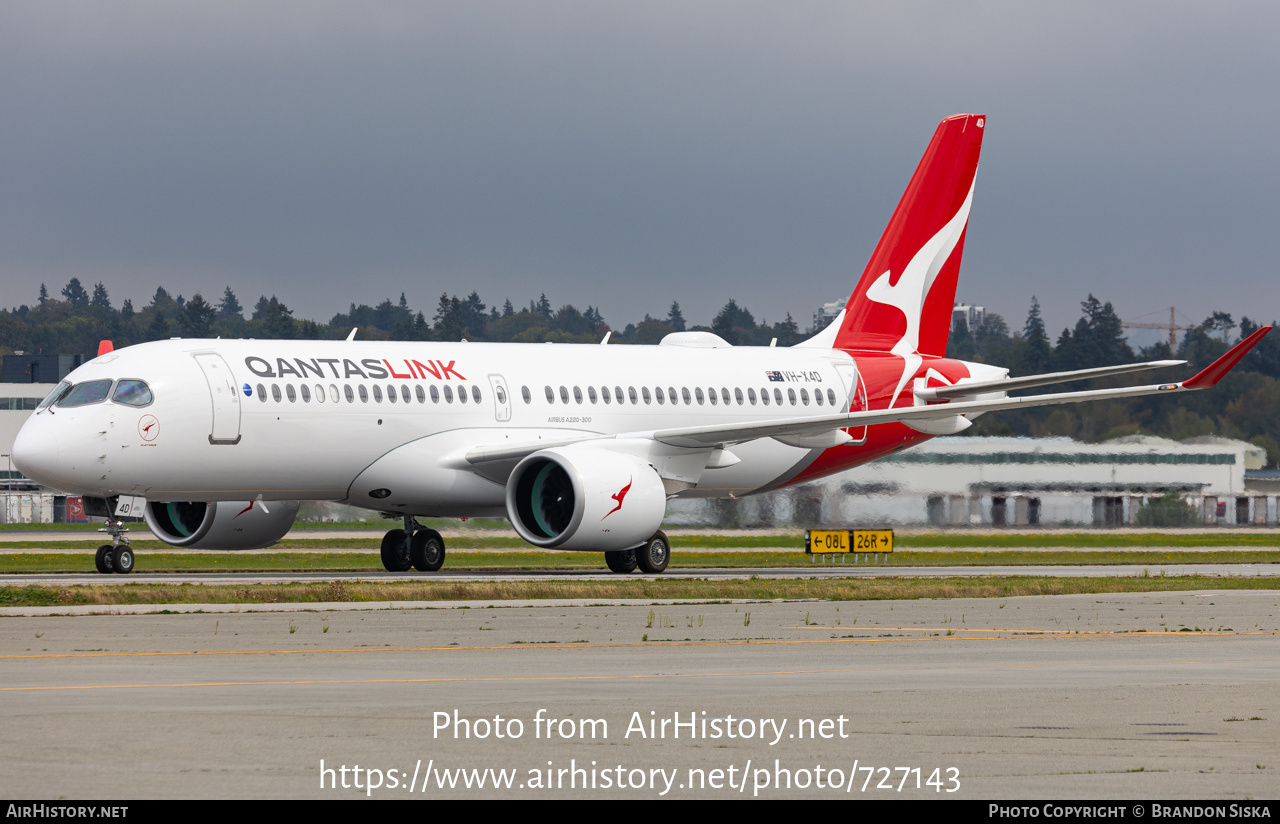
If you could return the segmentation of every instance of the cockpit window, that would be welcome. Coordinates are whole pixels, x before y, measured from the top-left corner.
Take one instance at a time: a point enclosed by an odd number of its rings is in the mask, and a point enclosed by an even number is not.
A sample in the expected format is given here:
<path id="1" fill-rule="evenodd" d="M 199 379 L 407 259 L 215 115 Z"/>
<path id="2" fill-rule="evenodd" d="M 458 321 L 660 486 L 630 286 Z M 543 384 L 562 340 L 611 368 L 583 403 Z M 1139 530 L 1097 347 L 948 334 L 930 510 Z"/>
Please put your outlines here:
<path id="1" fill-rule="evenodd" d="M 148 385 L 142 380 L 124 379 L 119 381 L 112 396 L 113 402 L 136 407 L 143 407 L 152 403 L 153 397 Z"/>
<path id="2" fill-rule="evenodd" d="M 105 400 L 110 392 L 113 381 L 108 379 L 89 381 L 72 386 L 66 394 L 56 401 L 58 408 L 72 408 L 99 403 Z"/>
<path id="3" fill-rule="evenodd" d="M 69 382 L 63 381 L 58 384 L 40 403 L 37 408 L 43 409 L 53 404 L 61 398 L 72 386 Z"/>

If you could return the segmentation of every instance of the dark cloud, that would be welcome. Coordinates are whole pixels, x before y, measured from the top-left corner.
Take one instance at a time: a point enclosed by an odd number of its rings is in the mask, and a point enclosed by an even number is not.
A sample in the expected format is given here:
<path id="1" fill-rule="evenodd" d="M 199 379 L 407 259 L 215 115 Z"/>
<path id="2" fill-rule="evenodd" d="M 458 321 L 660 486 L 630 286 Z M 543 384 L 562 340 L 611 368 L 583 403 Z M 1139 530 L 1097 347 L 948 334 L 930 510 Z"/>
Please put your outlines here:
<path id="1" fill-rule="evenodd" d="M 70 277 L 106 282 L 114 298 L 146 299 L 159 283 L 176 292 L 216 295 L 229 283 L 248 304 L 260 293 L 277 294 L 300 315 L 324 320 L 349 304 L 405 294 L 428 313 L 442 290 L 520 303 L 545 291 L 554 303 L 599 304 L 606 319 L 621 324 L 680 300 L 689 319 L 706 321 L 729 296 L 773 321 L 790 311 L 804 326 L 815 307 L 848 293 L 938 119 L 956 111 L 984 111 L 991 117 L 959 293 L 1019 325 L 1035 293 L 1053 330 L 1073 322 L 1087 292 L 1112 301 L 1125 318 L 1173 304 L 1195 318 L 1217 309 L 1272 319 L 1270 229 L 1277 213 L 1274 84 L 1279 66 L 1271 40 L 1280 12 L 1267 4 L 494 3 L 14 3 L 0 5 L 0 176 L 0 305 L 31 302 L 42 280 L 55 292 Z"/>

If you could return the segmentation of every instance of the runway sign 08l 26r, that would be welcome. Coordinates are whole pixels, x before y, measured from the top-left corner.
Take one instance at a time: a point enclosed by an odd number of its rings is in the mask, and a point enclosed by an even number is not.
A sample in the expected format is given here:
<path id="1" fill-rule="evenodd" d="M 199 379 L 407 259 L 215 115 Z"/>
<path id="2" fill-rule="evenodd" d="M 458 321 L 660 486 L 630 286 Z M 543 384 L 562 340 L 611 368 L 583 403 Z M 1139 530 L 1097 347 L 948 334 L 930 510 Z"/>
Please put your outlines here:
<path id="1" fill-rule="evenodd" d="M 805 533 L 806 541 L 805 550 L 807 554 L 860 553 L 891 553 L 893 549 L 893 530 L 810 530 Z"/>

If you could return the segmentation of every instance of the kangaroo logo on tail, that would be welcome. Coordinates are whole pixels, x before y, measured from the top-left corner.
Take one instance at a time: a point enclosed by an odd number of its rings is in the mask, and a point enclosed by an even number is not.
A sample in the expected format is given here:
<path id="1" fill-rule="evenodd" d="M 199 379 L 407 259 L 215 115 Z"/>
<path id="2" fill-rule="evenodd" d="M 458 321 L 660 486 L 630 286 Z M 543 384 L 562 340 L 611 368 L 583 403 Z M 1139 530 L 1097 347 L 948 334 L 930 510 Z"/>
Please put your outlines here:
<path id="1" fill-rule="evenodd" d="M 904 358 L 904 371 L 892 396 L 895 401 L 925 357 L 944 355 L 985 123 L 982 115 L 965 114 L 948 117 L 938 126 L 847 304 L 838 328 L 829 344 L 838 349 L 891 354 Z"/>

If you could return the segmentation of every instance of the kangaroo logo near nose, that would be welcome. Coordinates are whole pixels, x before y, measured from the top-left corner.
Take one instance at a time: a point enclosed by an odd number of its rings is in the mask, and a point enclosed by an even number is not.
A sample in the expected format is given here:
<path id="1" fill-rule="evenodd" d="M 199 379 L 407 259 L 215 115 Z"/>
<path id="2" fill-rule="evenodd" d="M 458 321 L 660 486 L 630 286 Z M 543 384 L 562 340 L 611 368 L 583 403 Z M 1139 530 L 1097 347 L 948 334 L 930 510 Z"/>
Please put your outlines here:
<path id="1" fill-rule="evenodd" d="M 159 433 L 158 419 L 153 415 L 145 415 L 139 420 L 138 427 L 138 431 L 141 438 L 145 441 L 150 442 L 155 440 Z"/>

